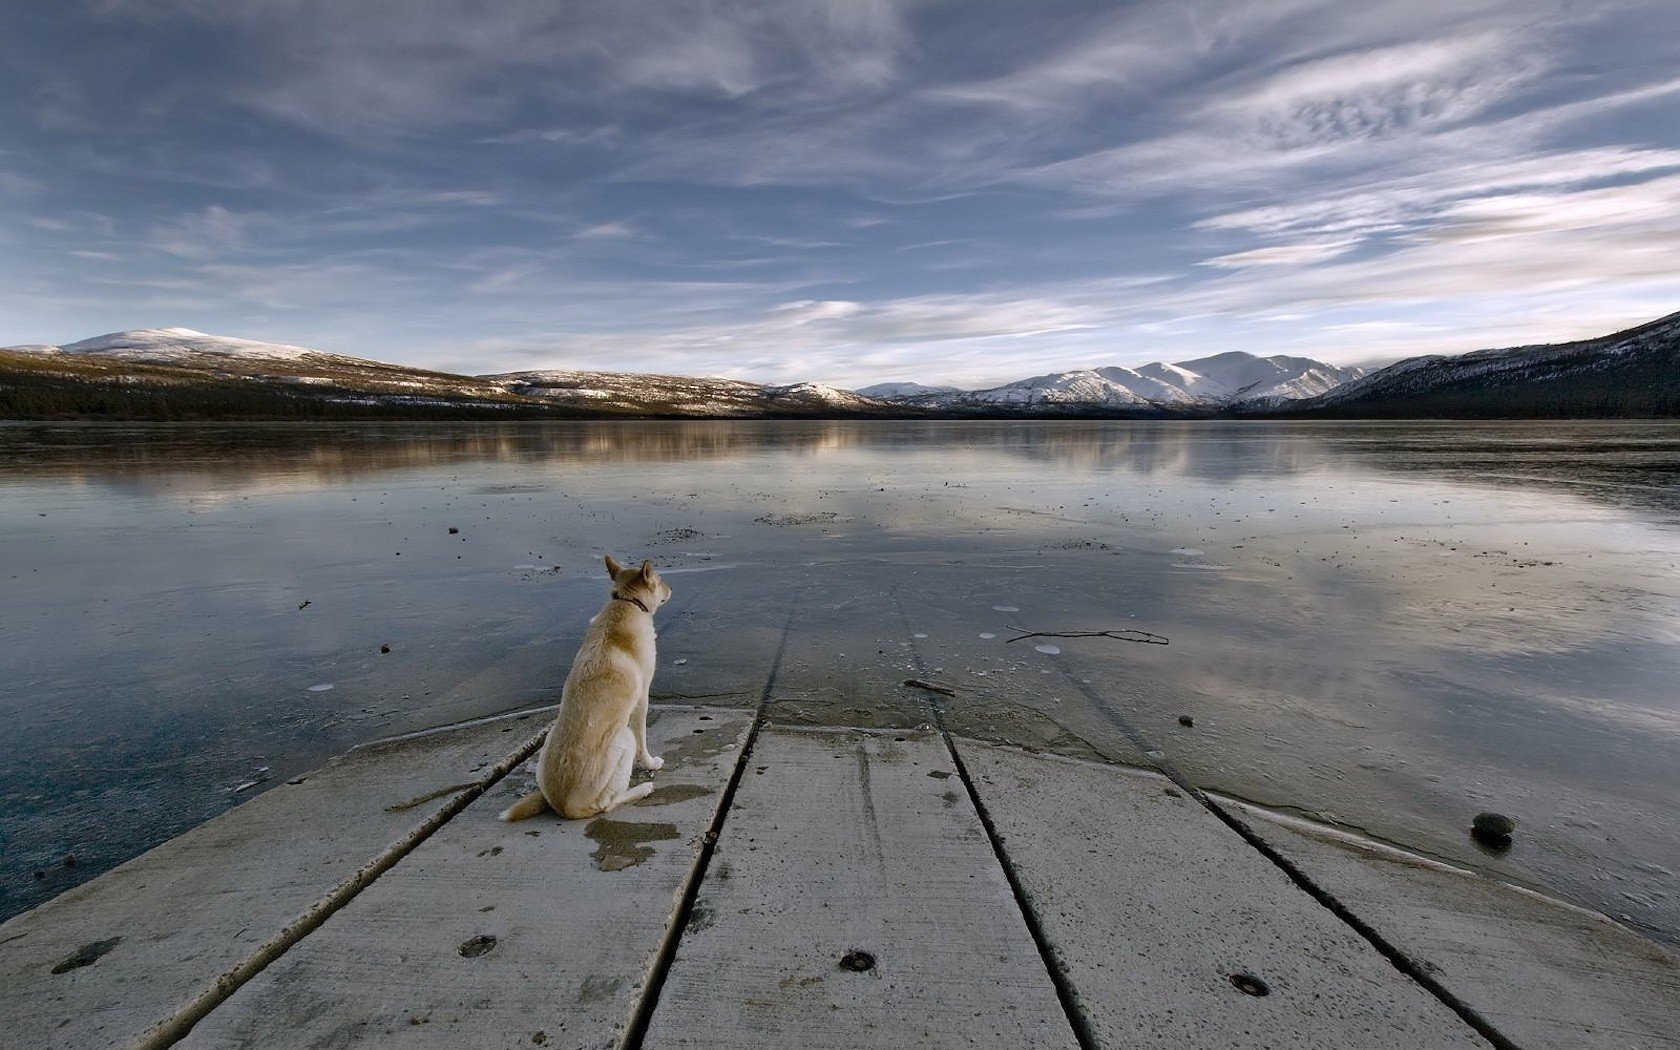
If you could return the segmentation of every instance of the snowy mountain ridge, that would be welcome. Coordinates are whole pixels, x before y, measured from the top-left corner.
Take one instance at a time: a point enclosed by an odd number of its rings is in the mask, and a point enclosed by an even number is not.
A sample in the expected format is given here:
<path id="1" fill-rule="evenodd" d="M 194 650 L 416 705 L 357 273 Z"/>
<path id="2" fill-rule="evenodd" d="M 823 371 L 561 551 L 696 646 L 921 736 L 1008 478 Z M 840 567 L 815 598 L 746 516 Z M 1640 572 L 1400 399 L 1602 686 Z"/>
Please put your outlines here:
<path id="1" fill-rule="evenodd" d="M 293 362 L 310 360 L 372 362 L 367 359 L 327 353 L 302 347 L 213 335 L 186 328 L 170 327 L 112 333 L 60 346 L 40 346 L 28 348 L 36 352 L 95 356 L 167 364 L 202 362 L 217 359 L 287 361 Z"/>
<path id="2" fill-rule="evenodd" d="M 906 405 L 943 410 L 1030 409 L 1065 412 L 1092 409 L 1208 409 L 1276 405 L 1323 394 L 1364 374 L 1362 369 L 1337 367 L 1307 358 L 1283 356 L 1261 357 L 1238 350 L 1178 363 L 1155 362 L 1134 368 L 1111 366 L 1046 374 L 987 389 L 895 392 L 883 388 L 894 384 L 866 388 L 875 397 Z"/>

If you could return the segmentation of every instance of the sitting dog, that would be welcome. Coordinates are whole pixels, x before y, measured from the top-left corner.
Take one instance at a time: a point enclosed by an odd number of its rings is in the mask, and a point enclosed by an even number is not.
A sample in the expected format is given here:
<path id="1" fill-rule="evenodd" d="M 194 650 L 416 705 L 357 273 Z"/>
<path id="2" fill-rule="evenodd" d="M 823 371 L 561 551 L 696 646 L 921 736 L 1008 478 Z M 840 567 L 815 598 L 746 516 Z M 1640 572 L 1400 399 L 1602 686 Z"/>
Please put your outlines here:
<path id="1" fill-rule="evenodd" d="M 543 744 L 537 764 L 538 790 L 520 799 L 499 816 L 505 821 L 521 820 L 551 808 L 567 819 L 593 817 L 648 795 L 653 789 L 651 782 L 629 787 L 633 763 L 651 771 L 661 768 L 664 760 L 649 753 L 646 742 L 649 689 L 657 665 L 653 614 L 672 594 L 647 560 L 637 569 L 626 569 L 608 554 L 605 563 L 612 582 L 611 597 L 591 622 L 563 688 L 559 713 Z"/>

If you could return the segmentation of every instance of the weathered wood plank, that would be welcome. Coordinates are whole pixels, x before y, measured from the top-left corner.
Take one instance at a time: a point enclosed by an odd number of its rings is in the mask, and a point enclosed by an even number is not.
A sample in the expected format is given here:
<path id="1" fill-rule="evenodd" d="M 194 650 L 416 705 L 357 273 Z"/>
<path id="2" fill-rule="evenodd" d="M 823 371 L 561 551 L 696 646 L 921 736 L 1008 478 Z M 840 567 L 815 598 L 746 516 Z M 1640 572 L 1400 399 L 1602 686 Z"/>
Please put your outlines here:
<path id="1" fill-rule="evenodd" d="M 1501 883 L 1384 848 L 1362 845 L 1250 807 L 1241 807 L 1252 826 L 1274 847 L 1406 954 L 1426 966 L 1434 977 L 1522 1048 L 1573 1048 L 1680 1047 L 1680 962 L 1648 941 L 1596 914 L 1513 889 Z"/>
<path id="2" fill-rule="evenodd" d="M 125 1047 L 199 998 L 230 972 L 253 959 L 321 901 L 449 810 L 507 771 L 496 765 L 521 747 L 533 747 L 544 717 L 508 718 L 353 751 L 298 783 L 282 785 L 0 927 L 0 1008 L 6 1045 L 74 1048 Z M 426 801 L 415 800 L 446 788 L 453 789 Z"/>
<path id="3" fill-rule="evenodd" d="M 187 1047 L 321 1047 L 359 1043 L 424 1047 L 612 1047 L 629 1019 L 751 724 L 750 712 L 724 709 L 657 708 L 649 731 L 653 749 L 668 760 L 649 799 L 592 821 L 563 821 L 550 814 L 509 825 L 495 814 L 529 788 L 529 776 L 517 773 L 476 802 L 199 1024 L 180 1045 Z"/>
<path id="4" fill-rule="evenodd" d="M 959 752 L 1094 1038 L 1105 1047 L 1455 1047 L 1487 1045 L 1462 1020 L 1398 970 L 1230 829 L 1160 775 L 959 740 Z M 1232 975 L 1258 976 L 1270 991 L 1261 997 L 1241 991 Z"/>
<path id="5" fill-rule="evenodd" d="M 1007 883 L 938 735 L 924 732 L 817 731 L 770 728 L 761 733 L 649 1028 L 645 1045 L 750 1048 L 958 1047 L 1071 1047 L 1076 1041 Z M 843 966 L 842 958 L 860 951 L 873 955 L 873 967 L 858 973 Z"/>

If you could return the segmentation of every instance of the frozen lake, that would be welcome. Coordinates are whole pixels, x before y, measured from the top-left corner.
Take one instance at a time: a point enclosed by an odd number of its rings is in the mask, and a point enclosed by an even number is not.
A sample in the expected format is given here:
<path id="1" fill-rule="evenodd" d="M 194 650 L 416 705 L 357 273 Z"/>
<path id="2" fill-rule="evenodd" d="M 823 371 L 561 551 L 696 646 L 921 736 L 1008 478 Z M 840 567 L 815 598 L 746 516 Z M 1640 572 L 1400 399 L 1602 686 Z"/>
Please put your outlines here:
<path id="1" fill-rule="evenodd" d="M 1324 820 L 1600 908 L 1673 943 L 1680 934 L 1680 467 L 1680 423 L 890 423 L 698 422 L 498 425 L 0 425 L 0 917 L 41 901 L 357 743 L 380 736 L 555 701 L 579 633 L 606 593 L 599 556 L 656 560 L 676 592 L 660 619 L 662 664 L 654 698 L 752 706 L 764 688 L 738 654 L 782 647 L 771 719 L 893 725 L 926 719 L 907 676 L 944 682 L 956 731 L 1129 762 L 1152 750 L 1204 787 Z M 1495 856 L 1468 839 L 1469 818 L 1487 808 L 1519 818 L 1515 848 Z M 1167 647 L 1076 637 L 1009 638 L 1126 628 L 1167 636 Z"/>

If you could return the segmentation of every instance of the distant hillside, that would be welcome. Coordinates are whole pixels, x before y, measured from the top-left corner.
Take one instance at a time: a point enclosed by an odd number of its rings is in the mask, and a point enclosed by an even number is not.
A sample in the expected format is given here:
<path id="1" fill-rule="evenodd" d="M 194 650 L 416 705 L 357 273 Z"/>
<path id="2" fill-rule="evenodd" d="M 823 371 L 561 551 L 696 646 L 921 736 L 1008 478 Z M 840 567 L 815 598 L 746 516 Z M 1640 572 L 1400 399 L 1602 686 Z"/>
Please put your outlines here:
<path id="1" fill-rule="evenodd" d="M 949 386 L 931 386 L 913 382 L 885 382 L 857 389 L 855 393 L 861 396 L 878 399 L 894 399 L 918 395 L 952 393 L 958 392 L 961 388 Z"/>
<path id="2" fill-rule="evenodd" d="M 1643 325 L 1599 338 L 1566 343 L 1479 351 L 1452 357 L 1429 356 L 1404 360 L 1323 394 L 1283 408 L 1290 415 L 1311 415 L 1341 418 L 1591 418 L 1680 416 L 1680 312 Z"/>
<path id="3" fill-rule="evenodd" d="M 916 412 L 815 384 L 770 386 L 727 380 L 590 372 L 531 372 L 485 377 L 456 375 L 292 346 L 210 335 L 183 328 L 158 328 L 115 333 L 65 345 L 0 348 L 0 418 L 229 419 L 252 418 L 603 418 L 633 416 L 763 417 L 910 415 Z"/>
<path id="4" fill-rule="evenodd" d="M 901 409 L 861 395 L 811 382 L 776 386 L 735 380 L 634 373 L 550 370 L 518 372 L 480 377 L 521 396 L 550 405 L 614 414 L 677 416 L 712 418 L 905 414 Z"/>
<path id="5" fill-rule="evenodd" d="M 116 333 L 62 346 L 0 348 L 0 416 L 11 418 L 89 417 L 134 419 L 395 417 L 400 418 L 508 418 L 552 414 L 545 406 L 487 381 L 283 345 L 213 336 L 187 329 L 167 328 Z"/>

